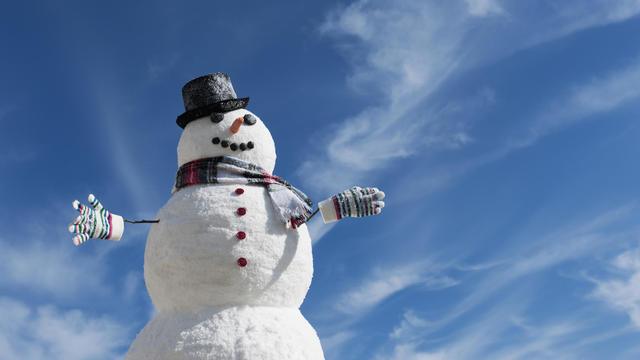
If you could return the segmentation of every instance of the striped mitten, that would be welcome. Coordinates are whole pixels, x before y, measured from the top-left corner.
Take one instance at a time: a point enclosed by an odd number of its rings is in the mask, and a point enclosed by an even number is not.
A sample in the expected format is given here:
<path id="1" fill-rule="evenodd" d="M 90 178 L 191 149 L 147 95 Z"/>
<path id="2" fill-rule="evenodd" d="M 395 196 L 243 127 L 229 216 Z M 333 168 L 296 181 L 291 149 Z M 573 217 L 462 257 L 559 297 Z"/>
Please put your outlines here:
<path id="1" fill-rule="evenodd" d="M 87 199 L 93 208 L 93 210 L 83 205 L 77 200 L 73 201 L 73 206 L 80 214 L 68 228 L 70 232 L 78 234 L 72 239 L 76 246 L 85 242 L 90 238 L 96 238 L 107 239 L 115 241 L 119 241 L 124 231 L 124 222 L 121 216 L 113 214 L 106 210 L 94 195 L 90 194 Z"/>
<path id="2" fill-rule="evenodd" d="M 319 203 L 319 208 L 325 223 L 333 222 L 345 217 L 361 217 L 379 214 L 384 206 L 383 200 L 385 193 L 376 188 L 361 188 L 357 186 L 341 192 Z"/>

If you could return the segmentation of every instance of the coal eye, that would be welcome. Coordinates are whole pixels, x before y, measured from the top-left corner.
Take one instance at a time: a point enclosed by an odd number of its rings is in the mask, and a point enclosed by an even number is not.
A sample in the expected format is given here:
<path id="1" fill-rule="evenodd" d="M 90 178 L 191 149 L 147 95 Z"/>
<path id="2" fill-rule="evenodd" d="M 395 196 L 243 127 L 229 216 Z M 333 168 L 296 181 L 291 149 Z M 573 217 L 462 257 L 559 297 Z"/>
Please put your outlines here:
<path id="1" fill-rule="evenodd" d="M 246 114 L 245 116 L 244 114 L 244 124 L 249 125 L 254 125 L 256 122 L 256 117 L 250 114 Z"/>
<path id="2" fill-rule="evenodd" d="M 212 113 L 210 117 L 212 122 L 214 123 L 218 123 L 222 121 L 224 118 L 224 114 L 220 113 Z"/>

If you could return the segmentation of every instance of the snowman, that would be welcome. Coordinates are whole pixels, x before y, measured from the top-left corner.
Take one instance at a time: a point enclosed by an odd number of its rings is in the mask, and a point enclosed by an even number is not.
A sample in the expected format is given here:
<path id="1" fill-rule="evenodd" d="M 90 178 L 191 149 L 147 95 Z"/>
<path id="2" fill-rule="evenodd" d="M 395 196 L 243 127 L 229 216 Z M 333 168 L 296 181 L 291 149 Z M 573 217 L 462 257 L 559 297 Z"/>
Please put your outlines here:
<path id="1" fill-rule="evenodd" d="M 275 145 L 270 132 L 258 116 L 246 109 L 249 98 L 237 98 L 228 75 L 217 73 L 192 79 L 182 89 L 185 111 L 176 121 L 183 130 L 177 149 L 178 170 L 171 198 L 159 211 L 156 220 L 130 221 L 108 211 L 93 195 L 88 195 L 91 208 L 76 201 L 72 205 L 80 214 L 68 229 L 78 234 L 72 239 L 77 246 L 92 238 L 121 240 L 125 222 L 152 222 L 145 249 L 144 278 L 150 297 L 158 312 L 136 337 L 125 358 L 129 360 L 154 359 L 251 359 L 276 360 L 325 359 L 317 334 L 299 310 L 311 283 L 313 272 L 312 245 L 305 222 L 313 216 L 312 203 L 302 192 L 272 173 L 276 159 Z M 360 217 L 377 214 L 382 210 L 384 193 L 375 188 L 352 187 L 319 203 L 318 209 L 325 223 L 348 217 Z"/>

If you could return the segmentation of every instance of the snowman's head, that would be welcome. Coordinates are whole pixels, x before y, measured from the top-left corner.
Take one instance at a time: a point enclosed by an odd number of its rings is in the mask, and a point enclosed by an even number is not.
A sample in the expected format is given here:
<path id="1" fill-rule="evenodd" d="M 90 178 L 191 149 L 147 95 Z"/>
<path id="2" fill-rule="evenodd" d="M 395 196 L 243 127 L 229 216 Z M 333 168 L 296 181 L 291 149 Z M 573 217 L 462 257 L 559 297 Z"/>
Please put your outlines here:
<path id="1" fill-rule="evenodd" d="M 269 131 L 264 124 L 256 115 L 245 109 L 239 109 L 224 113 L 215 113 L 210 116 L 203 117 L 190 122 L 186 125 L 180 138 L 177 150 L 178 160 L 178 167 L 188 162 L 199 159 L 224 155 L 234 157 L 252 163 L 261 167 L 267 172 L 272 173 L 275 166 L 276 155 L 274 141 Z"/>

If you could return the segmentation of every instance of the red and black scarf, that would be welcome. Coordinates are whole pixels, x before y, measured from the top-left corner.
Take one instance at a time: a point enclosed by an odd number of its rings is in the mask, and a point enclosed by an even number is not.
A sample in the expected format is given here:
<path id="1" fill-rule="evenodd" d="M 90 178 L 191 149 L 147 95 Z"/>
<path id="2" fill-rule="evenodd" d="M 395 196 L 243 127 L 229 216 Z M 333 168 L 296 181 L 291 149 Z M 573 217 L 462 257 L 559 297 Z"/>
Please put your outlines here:
<path id="1" fill-rule="evenodd" d="M 277 176 L 268 173 L 260 167 L 242 160 L 226 156 L 213 157 L 195 160 L 182 165 L 177 172 L 174 190 L 175 192 L 186 186 L 201 184 L 259 184 L 267 188 L 273 206 L 281 221 L 285 224 L 291 220 L 293 227 L 302 224 L 309 218 L 313 204 L 311 200 L 302 192 Z"/>

